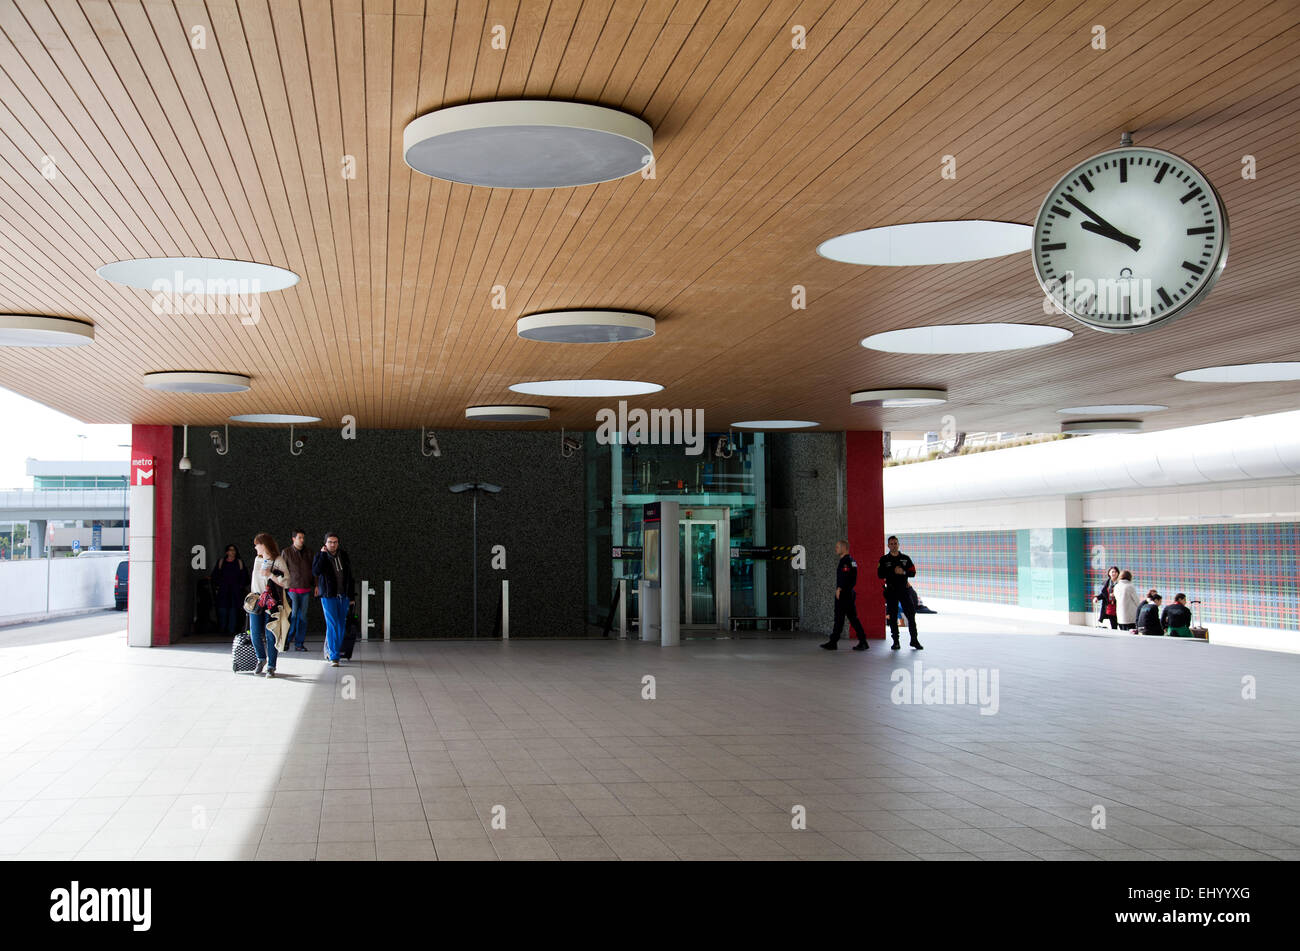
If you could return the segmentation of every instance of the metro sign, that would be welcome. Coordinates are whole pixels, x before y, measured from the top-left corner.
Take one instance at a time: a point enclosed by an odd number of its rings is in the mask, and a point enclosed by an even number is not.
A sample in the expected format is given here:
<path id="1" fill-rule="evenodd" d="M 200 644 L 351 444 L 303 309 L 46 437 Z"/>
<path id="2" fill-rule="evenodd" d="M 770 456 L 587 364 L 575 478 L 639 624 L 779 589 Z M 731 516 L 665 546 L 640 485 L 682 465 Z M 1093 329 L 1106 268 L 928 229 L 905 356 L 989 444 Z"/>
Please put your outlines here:
<path id="1" fill-rule="evenodd" d="M 141 458 L 133 458 L 131 465 L 132 471 L 131 486 L 154 486 L 155 460 L 151 457 L 143 457 Z"/>

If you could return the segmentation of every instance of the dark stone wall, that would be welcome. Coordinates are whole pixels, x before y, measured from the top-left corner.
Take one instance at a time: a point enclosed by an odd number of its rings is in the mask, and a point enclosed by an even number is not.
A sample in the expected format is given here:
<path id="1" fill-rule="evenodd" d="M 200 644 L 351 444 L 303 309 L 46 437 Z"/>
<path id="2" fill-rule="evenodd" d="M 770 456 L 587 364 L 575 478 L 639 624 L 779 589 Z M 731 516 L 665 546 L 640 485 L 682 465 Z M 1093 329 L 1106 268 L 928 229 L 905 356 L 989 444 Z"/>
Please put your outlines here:
<path id="1" fill-rule="evenodd" d="M 843 433 L 774 433 L 767 436 L 769 448 L 769 537 L 778 545 L 787 541 L 805 546 L 807 553 L 807 568 L 803 576 L 801 630 L 828 635 L 833 624 L 834 577 L 836 561 L 834 543 L 847 533 L 844 486 L 845 458 Z M 782 583 L 774 565 L 769 576 L 773 586 Z M 860 564 L 860 573 L 863 554 L 855 552 Z"/>
<path id="2" fill-rule="evenodd" d="M 421 457 L 419 431 L 358 431 L 355 440 L 342 439 L 338 428 L 294 430 L 305 443 L 302 456 L 290 456 L 288 428 L 232 428 L 230 454 L 217 456 L 207 427 L 192 427 L 189 440 L 190 474 L 176 472 L 174 496 L 172 628 L 176 636 L 193 630 L 199 572 L 191 567 L 193 545 L 206 546 L 208 573 L 228 542 L 234 542 L 249 565 L 254 534 L 268 530 L 283 547 L 295 527 L 306 531 L 309 549 L 318 552 L 325 531 L 338 531 L 358 579 L 368 579 L 377 592 L 372 598 L 373 636 L 382 636 L 382 580 L 392 580 L 393 637 L 466 637 L 471 635 L 471 494 L 450 494 L 449 485 L 480 480 L 504 486 L 501 494 L 478 501 L 478 636 L 493 636 L 502 577 L 510 581 L 511 636 L 584 636 L 587 592 L 584 453 L 561 459 L 558 434 L 547 432 L 489 431 L 439 431 L 440 458 Z M 498 543 L 506 547 L 507 571 L 491 570 L 491 548 Z M 320 607 L 312 601 L 309 631 L 324 631 Z M 180 459 L 182 433 L 175 429 L 175 458 Z"/>

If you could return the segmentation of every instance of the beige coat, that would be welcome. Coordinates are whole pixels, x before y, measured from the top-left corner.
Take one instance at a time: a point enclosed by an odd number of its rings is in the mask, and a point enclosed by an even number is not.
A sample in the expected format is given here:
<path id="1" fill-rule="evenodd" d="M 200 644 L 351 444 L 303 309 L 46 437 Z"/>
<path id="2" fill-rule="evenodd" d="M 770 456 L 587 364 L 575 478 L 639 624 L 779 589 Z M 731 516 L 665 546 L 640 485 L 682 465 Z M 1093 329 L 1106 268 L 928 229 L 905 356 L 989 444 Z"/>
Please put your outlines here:
<path id="1" fill-rule="evenodd" d="M 288 598 L 282 594 L 283 602 L 274 616 L 268 617 L 267 626 L 268 633 L 273 635 L 277 652 L 282 652 L 285 648 L 291 620 L 292 610 Z"/>
<path id="2" fill-rule="evenodd" d="M 273 636 L 277 651 L 283 651 L 287 638 L 291 615 L 291 608 L 284 588 L 272 577 L 270 581 L 276 584 L 276 597 L 281 603 L 275 615 L 267 617 L 267 631 Z M 265 589 L 269 579 L 262 576 L 261 570 L 264 566 L 264 559 L 260 557 L 255 558 L 252 573 L 252 591 L 259 594 Z M 288 569 L 282 552 L 273 562 L 273 566 L 284 573 L 280 581 L 288 582 Z"/>
<path id="3" fill-rule="evenodd" d="M 1136 622 L 1138 609 L 1142 600 L 1132 582 L 1121 580 L 1115 584 L 1114 595 L 1116 600 L 1117 624 L 1132 624 Z"/>

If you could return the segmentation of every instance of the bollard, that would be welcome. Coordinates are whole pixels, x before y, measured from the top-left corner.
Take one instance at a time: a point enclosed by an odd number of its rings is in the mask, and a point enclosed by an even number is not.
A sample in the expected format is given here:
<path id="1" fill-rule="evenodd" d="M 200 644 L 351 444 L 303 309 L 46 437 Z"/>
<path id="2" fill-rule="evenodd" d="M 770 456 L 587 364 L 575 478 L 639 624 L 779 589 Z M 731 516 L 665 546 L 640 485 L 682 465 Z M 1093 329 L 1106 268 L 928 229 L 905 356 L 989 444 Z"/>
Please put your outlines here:
<path id="1" fill-rule="evenodd" d="M 502 640 L 509 640 L 509 595 L 508 580 L 502 578 L 502 592 L 501 596 L 502 610 Z"/>
<path id="2" fill-rule="evenodd" d="M 384 641 L 387 642 L 391 640 L 391 580 L 384 580 Z"/>

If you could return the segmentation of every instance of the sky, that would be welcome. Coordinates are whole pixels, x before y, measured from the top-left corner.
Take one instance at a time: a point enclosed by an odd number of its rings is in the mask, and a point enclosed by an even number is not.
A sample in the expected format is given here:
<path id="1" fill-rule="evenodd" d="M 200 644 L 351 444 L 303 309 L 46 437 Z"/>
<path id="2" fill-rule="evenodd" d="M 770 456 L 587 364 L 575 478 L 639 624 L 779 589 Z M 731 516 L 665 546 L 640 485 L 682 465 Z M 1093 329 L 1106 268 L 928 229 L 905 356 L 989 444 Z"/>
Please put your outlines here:
<path id="1" fill-rule="evenodd" d="M 26 458 L 32 457 L 45 461 L 67 460 L 78 461 L 129 460 L 130 450 L 117 445 L 131 442 L 131 425 L 89 425 L 0 387 L 0 489 L 31 488 L 34 480 L 26 474 Z"/>

